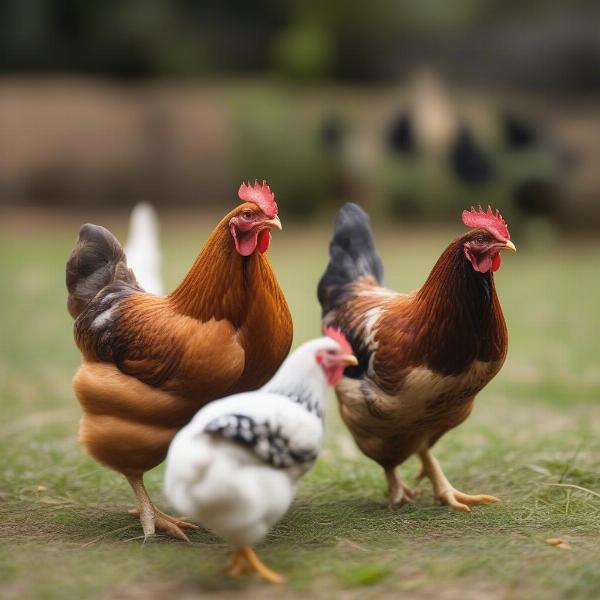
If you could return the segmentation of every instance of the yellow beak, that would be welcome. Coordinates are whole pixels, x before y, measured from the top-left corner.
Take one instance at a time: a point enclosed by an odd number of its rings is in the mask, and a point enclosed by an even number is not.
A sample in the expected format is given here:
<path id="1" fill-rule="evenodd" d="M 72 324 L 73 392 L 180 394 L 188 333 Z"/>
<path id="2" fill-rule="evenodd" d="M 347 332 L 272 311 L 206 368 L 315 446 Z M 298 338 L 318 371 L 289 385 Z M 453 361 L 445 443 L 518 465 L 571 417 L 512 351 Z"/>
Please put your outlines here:
<path id="1" fill-rule="evenodd" d="M 345 355 L 341 357 L 340 363 L 343 365 L 348 366 L 356 366 L 359 364 L 357 359 L 354 355 L 350 354 L 349 355 Z"/>
<path id="2" fill-rule="evenodd" d="M 275 216 L 275 217 L 269 220 L 263 221 L 263 225 L 268 228 L 275 228 L 279 230 L 282 230 L 282 225 L 280 220 L 278 216 Z"/>
<path id="3" fill-rule="evenodd" d="M 510 240 L 506 242 L 504 247 L 502 249 L 510 250 L 514 252 L 518 251 L 517 250 L 516 247 L 513 242 L 511 242 Z"/>

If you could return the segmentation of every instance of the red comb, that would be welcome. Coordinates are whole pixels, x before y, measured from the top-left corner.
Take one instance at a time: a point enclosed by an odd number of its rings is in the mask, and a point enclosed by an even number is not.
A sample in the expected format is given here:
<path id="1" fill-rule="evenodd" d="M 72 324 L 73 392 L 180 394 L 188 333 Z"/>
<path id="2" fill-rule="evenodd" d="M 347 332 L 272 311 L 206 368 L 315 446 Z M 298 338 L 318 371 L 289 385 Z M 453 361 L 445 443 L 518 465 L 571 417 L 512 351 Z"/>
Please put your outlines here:
<path id="1" fill-rule="evenodd" d="M 348 342 L 341 329 L 332 327 L 328 327 L 324 328 L 324 334 L 332 339 L 338 343 L 341 347 L 344 352 L 348 354 L 352 354 L 353 352 L 352 348 L 349 342 Z"/>
<path id="2" fill-rule="evenodd" d="M 499 239 L 505 241 L 510 240 L 510 236 L 507 225 L 497 209 L 495 215 L 489 205 L 486 213 L 479 205 L 479 211 L 472 207 L 470 211 L 465 210 L 462 214 L 462 221 L 467 227 L 474 228 L 483 228 L 487 230 Z"/>
<path id="3" fill-rule="evenodd" d="M 255 204 L 270 218 L 277 216 L 278 208 L 275 199 L 274 193 L 272 193 L 268 184 L 263 180 L 262 185 L 258 184 L 256 179 L 252 187 L 248 181 L 247 185 L 244 181 L 240 187 L 238 192 L 239 198 L 247 202 L 251 202 Z"/>

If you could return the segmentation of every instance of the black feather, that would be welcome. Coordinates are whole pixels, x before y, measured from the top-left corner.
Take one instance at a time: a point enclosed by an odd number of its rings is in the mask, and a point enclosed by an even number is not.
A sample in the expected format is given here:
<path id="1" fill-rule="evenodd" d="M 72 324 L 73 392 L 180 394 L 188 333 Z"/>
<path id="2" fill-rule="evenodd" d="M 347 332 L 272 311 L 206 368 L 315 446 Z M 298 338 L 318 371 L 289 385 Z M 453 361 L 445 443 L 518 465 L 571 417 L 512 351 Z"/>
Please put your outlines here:
<path id="1" fill-rule="evenodd" d="M 70 255 L 66 267 L 66 283 L 69 295 L 68 300 L 68 311 L 76 319 L 97 293 L 111 283 L 121 281 L 138 286 L 132 271 L 128 269 L 125 254 L 120 244 L 114 235 L 103 227 L 87 223 L 80 228 L 78 240 Z"/>
<path id="2" fill-rule="evenodd" d="M 287 468 L 297 464 L 302 464 L 315 461 L 317 457 L 317 451 L 313 448 L 293 447 L 289 439 L 282 431 L 280 427 L 275 427 L 268 422 L 257 422 L 251 416 L 236 414 L 228 414 L 216 418 L 207 424 L 204 431 L 216 435 L 229 439 L 252 450 L 259 458 L 276 468 Z"/>
<path id="3" fill-rule="evenodd" d="M 380 286 L 383 281 L 383 267 L 380 259 L 377 254 L 369 223 L 369 218 L 363 209 L 353 203 L 347 203 L 339 211 L 336 219 L 333 238 L 330 243 L 330 259 L 325 272 L 319 283 L 317 294 L 324 315 L 335 307 L 345 292 L 345 287 L 359 278 L 370 275 Z"/>

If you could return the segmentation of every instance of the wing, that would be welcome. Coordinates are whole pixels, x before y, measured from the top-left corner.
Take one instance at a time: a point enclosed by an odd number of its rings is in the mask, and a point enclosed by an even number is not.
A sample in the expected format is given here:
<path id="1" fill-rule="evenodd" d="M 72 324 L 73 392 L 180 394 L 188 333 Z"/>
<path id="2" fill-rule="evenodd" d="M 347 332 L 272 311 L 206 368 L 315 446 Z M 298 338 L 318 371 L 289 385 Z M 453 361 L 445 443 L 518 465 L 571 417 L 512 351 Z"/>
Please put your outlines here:
<path id="1" fill-rule="evenodd" d="M 358 366 L 346 369 L 345 376 L 350 379 L 367 379 L 384 393 L 393 397 L 401 390 L 407 375 L 413 367 L 423 365 L 428 351 L 426 344 L 429 340 L 435 344 L 435 337 L 423 335 L 426 318 L 419 311 L 414 299 L 418 290 L 405 294 L 398 293 L 374 284 L 369 278 L 364 278 L 351 285 L 342 304 L 325 316 L 324 324 L 340 327 L 350 342 L 359 362 Z"/>
<path id="2" fill-rule="evenodd" d="M 308 467 L 317 459 L 322 443 L 322 424 L 320 420 L 292 403 L 283 396 L 276 401 L 278 410 L 267 412 L 264 404 L 256 411 L 238 411 L 219 415 L 208 422 L 204 428 L 205 432 L 231 440 L 251 450 L 260 459 L 276 468 L 289 468 L 295 466 Z"/>
<path id="3" fill-rule="evenodd" d="M 342 303 L 329 313 L 325 315 L 323 322 L 325 326 L 339 327 L 348 339 L 359 362 L 357 366 L 346 369 L 345 375 L 352 378 L 359 378 L 369 372 L 373 355 L 377 346 L 376 338 L 381 318 L 390 307 L 402 295 L 377 285 L 370 277 L 364 277 L 352 284 L 349 288 Z"/>
<path id="4" fill-rule="evenodd" d="M 123 373 L 130 375 L 151 386 L 187 397 L 198 395 L 196 400 L 224 396 L 242 373 L 244 366 L 244 351 L 238 340 L 237 332 L 228 320 L 201 322 L 173 311 L 168 299 L 147 294 L 126 284 L 118 283 L 104 288 L 87 306 L 75 321 L 75 338 L 86 360 L 114 363 Z"/>

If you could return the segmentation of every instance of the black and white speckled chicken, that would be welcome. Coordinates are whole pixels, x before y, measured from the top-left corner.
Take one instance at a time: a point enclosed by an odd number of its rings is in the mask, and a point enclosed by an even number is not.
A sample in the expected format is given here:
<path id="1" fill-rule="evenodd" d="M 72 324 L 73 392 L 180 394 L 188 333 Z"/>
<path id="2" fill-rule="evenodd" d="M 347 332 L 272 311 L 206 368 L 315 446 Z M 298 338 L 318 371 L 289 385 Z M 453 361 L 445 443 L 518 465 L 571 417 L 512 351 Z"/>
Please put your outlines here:
<path id="1" fill-rule="evenodd" d="M 211 403 L 199 411 L 190 423 L 175 436 L 168 453 L 164 489 L 168 498 L 177 509 L 194 518 L 235 547 L 228 573 L 236 577 L 247 566 L 269 582 L 281 583 L 284 579 L 261 562 L 253 549 L 286 513 L 292 501 L 297 481 L 312 467 L 320 451 L 323 435 L 323 414 L 327 386 L 338 382 L 346 366 L 358 364 L 349 344 L 339 331 L 328 329 L 325 336 L 305 343 L 289 355 L 273 378 L 259 390 L 233 395 Z"/>

